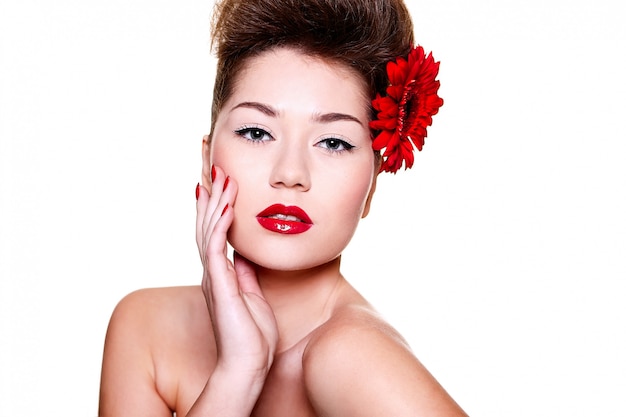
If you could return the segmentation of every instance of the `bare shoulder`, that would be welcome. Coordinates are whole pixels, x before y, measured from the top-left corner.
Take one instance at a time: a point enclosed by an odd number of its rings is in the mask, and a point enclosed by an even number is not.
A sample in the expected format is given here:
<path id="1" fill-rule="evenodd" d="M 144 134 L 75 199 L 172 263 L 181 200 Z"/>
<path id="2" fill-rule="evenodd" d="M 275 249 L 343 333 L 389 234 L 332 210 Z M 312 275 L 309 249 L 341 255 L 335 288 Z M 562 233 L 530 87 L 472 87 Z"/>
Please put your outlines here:
<path id="1" fill-rule="evenodd" d="M 365 339 L 375 344 L 382 343 L 391 345 L 400 350 L 411 351 L 403 337 L 374 310 L 364 303 L 352 303 L 339 307 L 332 317 L 313 334 L 307 348 L 306 355 L 323 354 L 327 348 L 350 347 L 350 343 L 358 343 Z"/>
<path id="2" fill-rule="evenodd" d="M 126 341 L 133 341 L 137 343 L 149 343 L 151 339 L 160 339 L 165 335 L 171 336 L 180 331 L 185 327 L 194 324 L 186 318 L 195 317 L 197 313 L 203 313 L 206 309 L 201 289 L 197 286 L 149 288 L 134 291 L 122 298 L 113 311 L 109 325 L 107 337 L 123 336 Z"/>
<path id="3" fill-rule="evenodd" d="M 147 288 L 134 291 L 122 298 L 114 310 L 112 319 L 123 318 L 124 321 L 137 322 L 144 324 L 157 318 L 162 322 L 161 319 L 166 319 L 174 313 L 173 320 L 180 314 L 184 314 L 187 308 L 193 308 L 204 301 L 200 286 L 181 286 L 179 287 Z"/>
<path id="4" fill-rule="evenodd" d="M 177 404 L 177 374 L 181 371 L 183 358 L 192 357 L 186 349 L 195 349 L 199 346 L 210 346 L 212 341 L 208 313 L 200 287 L 184 287 L 154 288 L 134 291 L 123 298 L 114 309 L 109 324 L 105 342 L 101 380 L 100 405 L 100 415 L 134 415 L 171 416 L 171 411 Z M 210 351 L 210 347 L 204 351 Z"/>
<path id="5" fill-rule="evenodd" d="M 211 351 L 214 340 L 204 296 L 199 286 L 181 286 L 177 287 L 149 288 L 134 291 L 123 298 L 115 308 L 110 321 L 105 344 L 105 350 L 113 345 L 127 355 L 134 353 L 136 360 L 145 361 L 151 368 L 150 372 L 171 376 L 171 371 L 166 371 L 165 367 L 179 365 L 177 359 L 194 358 L 194 352 L 201 350 L 206 353 Z"/>
<path id="6" fill-rule="evenodd" d="M 134 291 L 122 298 L 117 307 L 134 306 L 141 305 L 143 308 L 152 305 L 160 309 L 164 306 L 180 301 L 187 302 L 195 298 L 202 297 L 201 286 L 175 286 L 171 287 L 145 288 Z"/>
<path id="7" fill-rule="evenodd" d="M 361 305 L 347 305 L 339 309 L 333 317 L 313 334 L 303 356 L 304 379 L 309 396 L 318 414 L 332 416 L 352 415 L 356 416 L 379 415 L 410 416 L 420 415 L 437 416 L 462 416 L 466 415 L 415 356 L 402 336 L 369 307 Z"/>

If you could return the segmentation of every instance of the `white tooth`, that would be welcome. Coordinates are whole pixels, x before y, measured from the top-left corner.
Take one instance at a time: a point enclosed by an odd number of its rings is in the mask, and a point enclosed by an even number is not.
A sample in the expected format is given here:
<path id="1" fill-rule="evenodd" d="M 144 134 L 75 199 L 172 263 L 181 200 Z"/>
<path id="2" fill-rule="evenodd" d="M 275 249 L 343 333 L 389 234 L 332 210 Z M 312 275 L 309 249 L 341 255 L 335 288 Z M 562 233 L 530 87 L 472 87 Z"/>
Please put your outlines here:
<path id="1" fill-rule="evenodd" d="M 277 214 L 270 217 L 272 217 L 280 220 L 291 221 L 300 221 L 300 219 L 296 217 L 291 215 Z"/>

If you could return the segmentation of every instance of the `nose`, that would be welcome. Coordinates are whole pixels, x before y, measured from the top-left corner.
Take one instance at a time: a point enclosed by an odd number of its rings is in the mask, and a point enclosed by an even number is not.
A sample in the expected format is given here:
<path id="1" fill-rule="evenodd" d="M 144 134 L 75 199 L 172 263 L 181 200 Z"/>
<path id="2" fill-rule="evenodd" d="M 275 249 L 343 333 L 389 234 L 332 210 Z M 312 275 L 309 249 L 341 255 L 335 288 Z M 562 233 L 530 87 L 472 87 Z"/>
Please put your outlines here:
<path id="1" fill-rule="evenodd" d="M 311 183 L 311 179 L 309 167 L 310 162 L 308 159 L 306 146 L 300 143 L 285 141 L 277 150 L 273 163 L 270 179 L 271 186 L 275 188 L 293 188 L 302 191 L 306 191 L 310 189 Z"/>

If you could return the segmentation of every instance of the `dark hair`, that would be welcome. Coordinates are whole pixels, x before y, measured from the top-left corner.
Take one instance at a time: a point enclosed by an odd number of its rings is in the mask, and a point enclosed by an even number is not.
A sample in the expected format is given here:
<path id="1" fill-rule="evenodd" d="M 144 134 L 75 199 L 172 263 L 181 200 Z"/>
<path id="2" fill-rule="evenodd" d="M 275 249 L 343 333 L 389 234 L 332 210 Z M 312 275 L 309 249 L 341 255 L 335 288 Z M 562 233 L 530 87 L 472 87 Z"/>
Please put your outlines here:
<path id="1" fill-rule="evenodd" d="M 212 24 L 212 44 L 218 59 L 217 70 L 213 96 L 211 132 L 223 104 L 232 93 L 236 77 L 247 60 L 271 48 L 284 46 L 298 49 L 307 54 L 343 64 L 360 74 L 370 89 L 372 99 L 377 92 L 383 93 L 388 84 L 386 64 L 397 57 L 407 55 L 413 44 L 413 27 L 409 13 L 402 0 L 221 0 L 216 4 Z"/>

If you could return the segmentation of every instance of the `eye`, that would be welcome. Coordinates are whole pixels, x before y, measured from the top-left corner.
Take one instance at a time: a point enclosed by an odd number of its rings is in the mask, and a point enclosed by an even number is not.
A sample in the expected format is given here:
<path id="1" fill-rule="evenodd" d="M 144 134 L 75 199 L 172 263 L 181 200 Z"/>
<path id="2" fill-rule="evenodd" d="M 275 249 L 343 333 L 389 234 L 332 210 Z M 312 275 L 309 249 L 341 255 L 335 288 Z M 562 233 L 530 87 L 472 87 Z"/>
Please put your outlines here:
<path id="1" fill-rule="evenodd" d="M 273 139 L 270 133 L 263 129 L 258 127 L 244 127 L 235 131 L 236 134 L 250 141 L 255 142 L 260 142 L 273 140 Z"/>
<path id="2" fill-rule="evenodd" d="M 332 152 L 338 152 L 349 151 L 353 149 L 354 145 L 351 144 L 344 140 L 332 137 L 330 138 L 323 139 L 318 142 L 317 145 Z"/>

